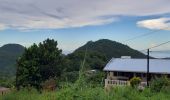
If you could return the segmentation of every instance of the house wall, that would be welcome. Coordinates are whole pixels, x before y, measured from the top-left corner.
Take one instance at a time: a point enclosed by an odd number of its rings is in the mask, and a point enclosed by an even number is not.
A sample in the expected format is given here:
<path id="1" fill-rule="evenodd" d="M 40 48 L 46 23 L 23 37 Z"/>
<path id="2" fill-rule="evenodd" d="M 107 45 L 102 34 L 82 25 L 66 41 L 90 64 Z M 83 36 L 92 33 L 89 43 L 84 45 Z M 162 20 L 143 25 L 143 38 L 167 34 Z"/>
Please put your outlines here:
<path id="1" fill-rule="evenodd" d="M 140 86 L 144 86 L 143 87 L 147 86 L 147 74 L 145 73 L 141 73 L 127 72 L 120 72 L 110 71 L 112 72 L 107 72 L 107 78 L 105 80 L 105 87 L 108 88 L 106 87 L 111 87 L 117 85 L 115 86 L 120 85 L 118 86 L 125 85 L 130 85 L 130 79 L 136 76 L 136 77 L 140 77 L 141 79 L 141 81 Z M 151 78 L 160 77 L 165 75 L 169 77 L 167 78 L 170 78 L 170 73 L 169 75 L 165 74 L 149 74 L 149 80 L 150 82 Z"/>
<path id="2" fill-rule="evenodd" d="M 141 81 L 146 81 L 146 73 L 136 73 L 122 72 L 115 72 L 111 71 L 113 72 L 107 72 L 107 79 L 114 80 L 123 80 L 127 81 L 131 79 L 132 77 L 137 76 L 135 77 L 139 77 L 143 80 Z"/>
<path id="3" fill-rule="evenodd" d="M 139 84 L 142 86 L 146 86 L 147 85 L 146 80 L 146 74 L 144 73 L 137 73 L 123 72 L 117 72 L 111 71 L 113 72 L 107 72 L 107 78 L 105 80 L 105 87 L 108 88 L 106 87 L 111 87 L 115 85 L 121 85 L 119 86 L 124 85 L 130 85 L 130 81 L 129 81 L 132 77 L 136 76 L 141 78 L 142 80 L 143 81 Z"/>
<path id="4" fill-rule="evenodd" d="M 111 72 L 107 72 L 107 79 L 114 80 L 126 80 L 127 81 L 136 76 L 136 77 L 140 77 L 144 83 L 145 82 L 147 81 L 147 74 L 145 73 L 136 73 L 132 72 L 134 73 L 130 72 L 121 72 L 109 71 Z M 149 74 L 149 80 L 151 80 L 151 78 L 160 77 L 166 75 L 169 79 L 170 77 L 170 75 L 168 74 Z"/>

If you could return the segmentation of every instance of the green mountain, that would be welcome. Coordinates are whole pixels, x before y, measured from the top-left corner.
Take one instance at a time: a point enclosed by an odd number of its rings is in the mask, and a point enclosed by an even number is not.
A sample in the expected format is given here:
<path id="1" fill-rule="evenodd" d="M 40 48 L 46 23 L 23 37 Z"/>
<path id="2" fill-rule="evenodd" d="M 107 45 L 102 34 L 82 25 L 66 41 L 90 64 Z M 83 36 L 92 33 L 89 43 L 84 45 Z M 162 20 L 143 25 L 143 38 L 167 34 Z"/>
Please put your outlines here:
<path id="1" fill-rule="evenodd" d="M 66 61 L 65 66 L 67 66 L 67 70 L 71 72 L 72 71 L 78 71 L 80 69 L 80 65 L 81 65 L 84 59 L 85 55 L 85 51 L 87 50 L 86 57 L 86 62 L 84 66 L 86 70 L 94 69 L 103 70 L 104 67 L 107 63 L 112 57 L 119 58 L 122 56 L 131 56 L 133 58 L 146 58 L 146 55 L 138 51 L 133 49 L 126 45 L 113 41 L 106 39 L 100 39 L 102 40 L 94 41 L 96 42 L 90 41 L 88 42 L 84 45 L 75 50 L 73 53 L 67 55 L 67 63 Z"/>
<path id="2" fill-rule="evenodd" d="M 84 58 L 84 56 L 86 48 L 87 48 L 87 51 L 85 67 L 87 69 L 97 69 L 102 70 L 105 65 L 112 57 L 119 58 L 122 56 L 130 56 L 133 58 L 145 58 L 146 56 L 142 53 L 138 51 L 133 49 L 126 45 L 113 41 L 106 39 L 100 39 L 102 40 L 94 41 L 96 42 L 90 41 L 88 42 L 84 45 L 75 50 L 74 52 L 66 56 L 66 60 L 64 63 L 64 65 L 69 72 L 73 71 L 77 71 L 80 69 L 80 65 L 81 65 Z M 18 44 L 8 44 L 1 47 L 0 48 L 0 75 L 4 74 L 7 75 L 14 75 L 16 70 L 16 60 L 24 51 L 24 47 Z"/>
<path id="3" fill-rule="evenodd" d="M 24 52 L 24 47 L 18 44 L 7 44 L 1 47 L 0 48 L 0 75 L 7 75 L 11 76 L 9 75 L 14 75 L 16 70 L 16 61 L 19 56 Z"/>
<path id="4" fill-rule="evenodd" d="M 87 42 L 84 46 L 81 47 L 74 51 L 76 52 L 73 53 L 81 51 L 85 51 L 87 47 L 87 51 L 90 52 L 98 52 L 106 56 L 106 57 L 109 61 L 112 57 L 119 58 L 122 56 L 131 56 L 133 58 L 147 58 L 145 57 L 147 56 L 142 53 L 129 47 L 129 46 L 122 44 L 118 42 L 113 41 L 106 39 L 102 39 L 94 42 L 92 41 Z"/>

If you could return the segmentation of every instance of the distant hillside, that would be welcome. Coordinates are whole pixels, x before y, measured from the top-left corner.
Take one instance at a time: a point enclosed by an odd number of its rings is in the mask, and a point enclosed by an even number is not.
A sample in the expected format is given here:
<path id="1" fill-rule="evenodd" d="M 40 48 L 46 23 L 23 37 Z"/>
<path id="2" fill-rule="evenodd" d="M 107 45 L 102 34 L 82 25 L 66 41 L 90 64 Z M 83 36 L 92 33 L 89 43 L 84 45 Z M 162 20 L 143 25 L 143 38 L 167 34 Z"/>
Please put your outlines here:
<path id="1" fill-rule="evenodd" d="M 7 44 L 1 47 L 0 48 L 0 75 L 14 75 L 16 70 L 16 60 L 24 51 L 24 47 L 18 44 Z"/>
<path id="2" fill-rule="evenodd" d="M 90 41 L 88 43 L 81 47 L 74 51 L 76 52 L 73 53 L 86 50 L 86 47 L 89 52 L 92 51 L 98 52 L 106 56 L 108 60 L 112 58 L 112 57 L 119 58 L 122 56 L 131 56 L 133 58 L 145 58 L 146 56 L 142 53 L 138 51 L 133 49 L 126 45 L 113 41 L 106 39 L 100 39 L 102 40 L 94 41 L 96 42 Z"/>
<path id="3" fill-rule="evenodd" d="M 162 58 L 164 59 L 168 59 L 169 61 L 170 58 L 169 57 L 167 58 Z"/>

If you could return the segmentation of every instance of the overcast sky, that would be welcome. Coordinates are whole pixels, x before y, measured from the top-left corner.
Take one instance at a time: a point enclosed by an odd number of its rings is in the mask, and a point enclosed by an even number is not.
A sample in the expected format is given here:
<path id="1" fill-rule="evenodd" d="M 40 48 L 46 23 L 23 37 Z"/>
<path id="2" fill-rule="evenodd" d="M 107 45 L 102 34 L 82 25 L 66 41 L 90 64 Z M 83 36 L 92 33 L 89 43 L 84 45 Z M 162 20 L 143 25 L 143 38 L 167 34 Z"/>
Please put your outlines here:
<path id="1" fill-rule="evenodd" d="M 30 46 L 33 42 L 38 43 L 42 41 L 47 38 L 52 38 L 58 41 L 59 47 L 63 49 L 65 53 L 70 52 L 74 50 L 78 47 L 84 44 L 89 40 L 93 40 L 93 41 L 104 38 L 109 39 L 116 41 L 121 42 L 127 39 L 146 33 L 161 29 L 161 31 L 151 35 L 125 43 L 135 49 L 139 50 L 170 40 L 170 0 L 0 0 L 0 44 L 1 46 L 8 43 L 17 43 L 21 44 L 25 46 Z M 170 46 L 168 43 L 167 45 L 157 48 L 157 50 L 170 50 Z"/>

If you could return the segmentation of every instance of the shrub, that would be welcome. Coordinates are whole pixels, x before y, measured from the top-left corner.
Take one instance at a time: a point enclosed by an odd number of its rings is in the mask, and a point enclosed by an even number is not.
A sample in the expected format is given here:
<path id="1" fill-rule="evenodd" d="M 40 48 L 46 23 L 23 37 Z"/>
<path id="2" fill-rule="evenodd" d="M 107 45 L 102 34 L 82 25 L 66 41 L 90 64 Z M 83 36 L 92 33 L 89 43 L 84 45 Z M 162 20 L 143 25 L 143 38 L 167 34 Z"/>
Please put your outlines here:
<path id="1" fill-rule="evenodd" d="M 134 78 L 130 79 L 130 84 L 132 87 L 136 87 L 140 84 L 141 80 L 139 77 L 132 77 Z"/>
<path id="2" fill-rule="evenodd" d="M 168 78 L 165 76 L 164 76 L 160 78 L 155 78 L 155 79 L 151 81 L 151 86 L 150 84 L 151 91 L 156 92 L 160 92 L 162 88 L 164 88 L 168 86 L 170 86 L 170 82 Z"/>
<path id="3" fill-rule="evenodd" d="M 44 90 L 49 91 L 54 91 L 56 88 L 56 80 L 54 79 L 50 79 L 46 81 L 42 84 Z"/>

